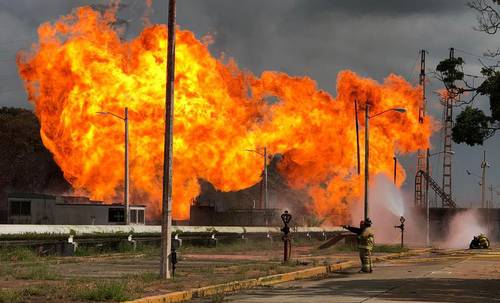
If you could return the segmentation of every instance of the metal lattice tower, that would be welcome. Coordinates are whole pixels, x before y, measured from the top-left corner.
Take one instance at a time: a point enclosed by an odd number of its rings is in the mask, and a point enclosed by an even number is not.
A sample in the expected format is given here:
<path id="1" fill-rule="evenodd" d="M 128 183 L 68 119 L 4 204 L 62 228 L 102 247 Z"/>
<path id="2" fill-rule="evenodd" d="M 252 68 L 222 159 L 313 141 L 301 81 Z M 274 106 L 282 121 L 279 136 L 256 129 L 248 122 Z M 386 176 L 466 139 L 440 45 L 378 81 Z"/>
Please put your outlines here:
<path id="1" fill-rule="evenodd" d="M 455 97 L 453 92 L 448 92 L 445 102 L 444 111 L 444 138 L 443 161 L 443 169 L 442 188 L 445 193 L 452 199 L 452 138 L 453 116 L 453 102 Z M 454 50 L 452 47 L 450 50 L 450 59 L 454 59 Z M 442 201 L 442 206 L 445 207 L 447 203 L 443 198 Z"/>
<path id="2" fill-rule="evenodd" d="M 420 51 L 421 57 L 420 72 L 419 79 L 419 83 L 422 88 L 422 100 L 419 109 L 419 123 L 423 125 L 426 112 L 426 86 L 425 79 L 426 81 L 425 66 L 425 57 L 426 53 L 425 49 Z M 423 178 L 421 174 L 416 174 L 415 202 L 415 206 L 425 207 L 426 200 L 423 194 L 422 195 L 425 184 Z M 424 150 L 419 149 L 417 153 L 417 167 L 416 171 L 426 171 L 426 154 Z M 430 172 L 426 172 L 427 174 Z"/>

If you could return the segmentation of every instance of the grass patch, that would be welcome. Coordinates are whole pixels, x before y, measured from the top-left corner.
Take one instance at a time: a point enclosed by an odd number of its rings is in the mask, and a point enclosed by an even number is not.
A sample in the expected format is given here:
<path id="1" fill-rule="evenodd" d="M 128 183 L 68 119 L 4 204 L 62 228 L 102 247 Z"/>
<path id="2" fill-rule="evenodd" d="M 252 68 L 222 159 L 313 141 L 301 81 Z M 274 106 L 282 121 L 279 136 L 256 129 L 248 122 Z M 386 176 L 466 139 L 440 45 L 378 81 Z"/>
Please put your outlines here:
<path id="1" fill-rule="evenodd" d="M 277 238 L 272 241 L 266 239 L 257 241 L 250 239 L 245 240 L 241 239 L 232 239 L 231 241 L 227 241 L 223 242 L 219 241 L 215 247 L 208 247 L 206 242 L 201 243 L 198 245 L 189 244 L 185 244 L 180 248 L 180 252 L 187 253 L 208 253 L 212 254 L 217 253 L 223 253 L 246 252 L 254 251 L 273 250 L 278 249 L 282 247 L 282 242 Z"/>
<path id="2" fill-rule="evenodd" d="M 159 273 L 155 272 L 145 272 L 140 274 L 128 275 L 126 278 L 129 280 L 136 281 L 140 281 L 144 283 L 150 283 L 155 282 L 161 280 Z"/>
<path id="3" fill-rule="evenodd" d="M 16 268 L 10 273 L 14 278 L 24 280 L 37 280 L 41 281 L 48 280 L 56 280 L 60 278 L 60 276 L 51 270 L 48 265 L 41 263 L 43 264 L 39 264 L 32 266 L 25 266 Z"/>
<path id="4" fill-rule="evenodd" d="M 90 286 L 91 287 L 80 288 L 74 291 L 74 299 L 78 300 L 95 301 L 100 302 L 105 301 L 109 301 L 118 302 L 125 301 L 130 299 L 130 295 L 127 291 L 127 283 L 122 281 L 103 281 Z"/>
<path id="5" fill-rule="evenodd" d="M 37 259 L 37 254 L 32 249 L 28 247 L 16 246 L 13 246 L 9 247 L 1 247 L 0 250 L 0 260 L 1 262 L 24 261 L 32 261 Z"/>
<path id="6" fill-rule="evenodd" d="M 409 251 L 409 248 L 405 246 L 404 245 L 402 249 L 399 244 L 384 244 L 382 245 L 376 245 L 374 248 L 373 252 L 386 253 L 392 253 L 405 252 Z"/>
<path id="7" fill-rule="evenodd" d="M 223 294 L 217 294 L 213 296 L 210 299 L 210 303 L 221 303 L 225 301 L 225 295 Z"/>
<path id="8" fill-rule="evenodd" d="M 0 303 L 10 303 L 27 302 L 31 301 L 28 299 L 35 297 L 44 297 L 50 294 L 53 290 L 52 286 L 48 285 L 38 285 L 19 289 L 0 289 Z"/>
<path id="9" fill-rule="evenodd" d="M 22 302 L 22 296 L 20 292 L 16 290 L 6 289 L 0 289 L 0 303 L 15 303 Z"/>
<path id="10" fill-rule="evenodd" d="M 133 244 L 123 241 L 119 243 L 105 243 L 99 246 L 95 245 L 79 245 L 75 252 L 75 256 L 96 256 L 104 254 L 121 253 L 141 253 L 150 255 L 159 254 L 159 247 L 154 245 L 138 243 L 134 251 Z"/>
<path id="11" fill-rule="evenodd" d="M 334 245 L 326 249 L 318 250 L 320 249 L 315 249 L 313 252 L 314 255 L 320 255 L 333 253 L 338 252 L 358 252 L 358 248 L 356 244 L 337 244 L 339 245 Z M 394 253 L 405 252 L 409 251 L 409 247 L 404 246 L 402 250 L 400 244 L 381 244 L 375 245 L 372 252 L 377 253 Z"/>

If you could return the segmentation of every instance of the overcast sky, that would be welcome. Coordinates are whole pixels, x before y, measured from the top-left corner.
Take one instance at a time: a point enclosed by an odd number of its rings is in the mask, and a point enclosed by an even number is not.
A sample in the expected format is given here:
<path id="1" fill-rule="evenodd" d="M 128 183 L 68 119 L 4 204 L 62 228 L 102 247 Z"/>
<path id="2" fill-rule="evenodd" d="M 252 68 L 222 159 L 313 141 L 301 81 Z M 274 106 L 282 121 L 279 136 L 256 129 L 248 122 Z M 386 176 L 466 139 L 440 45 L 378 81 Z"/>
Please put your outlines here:
<path id="1" fill-rule="evenodd" d="M 212 54 L 219 56 L 222 52 L 236 60 L 241 67 L 259 75 L 263 70 L 278 70 L 294 75 L 307 75 L 318 81 L 319 87 L 335 95 L 334 87 L 337 73 L 343 69 L 350 69 L 360 74 L 380 81 L 390 73 L 400 74 L 413 83 L 418 81 L 417 59 L 419 50 L 426 49 L 429 53 L 427 59 L 428 72 L 433 72 L 438 61 L 447 56 L 450 47 L 456 47 L 456 56 L 463 56 L 471 73 L 477 73 L 479 62 L 472 54 L 481 55 L 486 49 L 497 49 L 500 45 L 499 36 L 490 36 L 472 30 L 476 22 L 475 13 L 467 7 L 464 0 L 422 0 L 418 1 L 382 0 L 178 0 L 177 10 L 178 24 L 183 28 L 190 29 L 199 37 L 209 33 L 215 35 L 215 42 L 211 47 Z M 36 39 L 36 30 L 39 24 L 46 21 L 54 21 L 61 15 L 70 13 L 72 8 L 88 4 L 103 3 L 107 1 L 29 0 L 0 0 L 0 106 L 32 107 L 27 101 L 15 64 L 15 53 L 20 49 L 27 49 Z M 475 177 L 466 175 L 465 170 L 469 169 L 479 175 L 483 148 L 488 150 L 488 159 L 492 166 L 488 171 L 488 184 L 500 185 L 500 134 L 482 147 L 454 146 L 453 186 L 455 199 L 461 206 L 480 202 L 480 188 Z M 141 27 L 144 10 L 144 0 L 125 0 L 129 7 L 122 12 L 123 17 L 131 21 L 132 26 L 127 35 L 134 36 Z M 155 23 L 166 23 L 167 0 L 154 0 L 151 19 Z M 404 187 L 407 192 L 413 194 L 415 157 L 407 157 L 402 159 L 409 176 Z M 442 109 L 435 95 L 429 91 L 428 96 L 431 114 L 441 120 Z M 435 179 L 441 184 L 440 174 L 442 162 L 437 156 L 432 162 Z M 442 150 L 440 135 L 436 134 L 432 140 L 435 152 Z M 439 88 L 437 80 L 431 79 L 431 90 Z M 487 110 L 483 98 L 475 103 Z M 493 196 L 496 201 L 500 201 L 500 196 Z"/>

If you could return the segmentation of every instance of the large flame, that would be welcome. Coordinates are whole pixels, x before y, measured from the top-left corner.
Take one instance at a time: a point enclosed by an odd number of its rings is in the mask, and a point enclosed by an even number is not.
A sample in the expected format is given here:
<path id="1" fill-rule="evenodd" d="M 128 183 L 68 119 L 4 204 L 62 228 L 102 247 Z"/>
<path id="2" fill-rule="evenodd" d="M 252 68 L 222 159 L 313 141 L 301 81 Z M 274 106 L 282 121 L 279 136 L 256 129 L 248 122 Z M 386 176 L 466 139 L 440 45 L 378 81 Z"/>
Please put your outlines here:
<path id="1" fill-rule="evenodd" d="M 240 190 L 259 182 L 263 163 L 257 155 L 244 151 L 266 146 L 271 153 L 284 155 L 278 169 L 292 187 L 309 191 L 312 200 L 303 202 L 318 215 L 333 218 L 345 215 L 351 202 L 362 196 L 361 178 L 356 173 L 356 141 L 354 117 L 354 99 L 360 102 L 360 117 L 363 117 L 365 99 L 370 101 L 372 114 L 394 107 L 406 107 L 407 114 L 389 112 L 370 121 L 370 172 L 392 174 L 394 153 L 409 153 L 428 146 L 432 123 L 427 117 L 423 125 L 418 123 L 418 111 L 421 100 L 421 88 L 412 86 L 399 76 L 391 75 L 381 85 L 374 80 L 362 78 L 350 71 L 341 71 L 337 77 L 337 98 L 317 88 L 315 81 L 307 77 L 292 77 L 280 72 L 265 72 L 259 77 L 240 70 L 233 61 L 219 60 L 211 55 L 206 44 L 197 39 L 191 31 L 177 29 L 176 60 L 173 187 L 174 218 L 188 218 L 190 202 L 199 194 L 198 178 L 203 178 L 222 191 Z M 38 28 L 39 41 L 30 52 L 18 54 L 18 68 L 41 124 L 41 134 L 45 145 L 54 155 L 66 178 L 76 190 L 90 194 L 92 198 L 110 201 L 119 198 L 123 190 L 124 129 L 123 122 L 110 116 L 97 115 L 100 110 L 122 115 L 125 107 L 129 107 L 131 188 L 133 202 L 148 201 L 150 209 L 160 209 L 163 153 L 164 109 L 166 59 L 166 27 L 161 25 L 148 26 L 135 40 L 123 41 L 111 25 L 115 16 L 111 13 L 101 14 L 89 8 L 80 8 L 53 24 L 45 23 Z M 398 166 L 399 184 L 404 181 L 404 169 Z"/>

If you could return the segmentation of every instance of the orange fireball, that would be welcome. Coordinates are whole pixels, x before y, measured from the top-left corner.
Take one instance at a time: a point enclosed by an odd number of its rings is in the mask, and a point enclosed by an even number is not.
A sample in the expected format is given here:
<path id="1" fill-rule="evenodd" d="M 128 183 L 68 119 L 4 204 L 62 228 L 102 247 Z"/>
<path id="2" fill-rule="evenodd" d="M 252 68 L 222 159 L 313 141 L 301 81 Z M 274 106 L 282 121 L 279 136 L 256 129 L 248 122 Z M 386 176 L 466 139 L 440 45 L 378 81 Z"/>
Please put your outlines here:
<path id="1" fill-rule="evenodd" d="M 401 105 L 407 109 L 407 115 L 388 113 L 373 120 L 371 127 L 370 166 L 371 174 L 384 173 L 391 174 L 393 153 L 411 153 L 428 146 L 432 123 L 427 117 L 423 125 L 418 123 L 421 88 L 412 86 L 400 77 L 391 74 L 382 85 L 370 79 L 364 79 L 349 71 L 342 71 L 337 78 L 337 98 L 319 89 L 313 79 L 293 77 L 277 72 L 265 72 L 259 77 L 239 69 L 234 61 L 224 62 L 213 57 L 206 46 L 189 31 L 177 29 L 176 60 L 173 189 L 174 219 L 186 219 L 189 215 L 190 202 L 200 193 L 198 179 L 205 179 L 221 190 L 230 191 L 246 188 L 260 181 L 261 163 L 244 150 L 267 146 L 270 152 L 284 155 L 278 169 L 292 187 L 307 190 L 312 198 L 304 204 L 317 214 L 335 221 L 348 213 L 350 204 L 362 195 L 361 178 L 356 175 L 356 149 L 353 105 L 356 98 L 360 103 L 360 113 L 368 99 L 373 113 Z M 88 194 L 94 199 L 112 201 L 120 198 L 123 190 L 123 123 L 119 120 L 97 115 L 100 110 L 122 114 L 125 107 L 129 108 L 130 130 L 130 173 L 132 200 L 141 203 L 147 201 L 150 208 L 159 211 L 162 191 L 163 137 L 166 61 L 166 27 L 159 25 L 148 26 L 137 38 L 123 42 L 111 25 L 115 16 L 111 13 L 101 14 L 85 6 L 53 24 L 42 24 L 38 30 L 39 40 L 30 52 L 20 53 L 18 57 L 19 71 L 41 124 L 41 138 L 76 191 Z M 398 166 L 400 184 L 404 179 L 404 169 Z M 279 101 L 274 103 L 265 102 L 270 97 Z"/>

